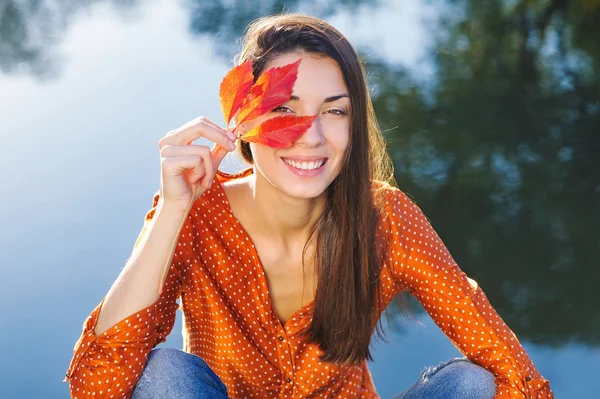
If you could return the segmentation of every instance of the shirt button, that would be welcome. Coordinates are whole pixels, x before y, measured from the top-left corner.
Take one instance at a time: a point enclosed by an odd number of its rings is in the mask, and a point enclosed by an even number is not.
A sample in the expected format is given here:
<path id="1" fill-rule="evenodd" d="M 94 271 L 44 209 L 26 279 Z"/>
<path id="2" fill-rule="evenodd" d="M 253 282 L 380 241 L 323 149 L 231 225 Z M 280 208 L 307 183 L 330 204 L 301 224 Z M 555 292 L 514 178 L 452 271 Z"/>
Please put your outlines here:
<path id="1" fill-rule="evenodd" d="M 290 383 L 291 381 L 292 380 L 288 377 L 287 379 L 286 377 L 286 382 Z"/>
<path id="2" fill-rule="evenodd" d="M 282 336 L 280 336 L 278 337 L 279 341 L 283 341 L 284 339 L 284 337 Z"/>
<path id="3" fill-rule="evenodd" d="M 527 376 L 526 379 L 526 381 L 529 381 L 527 382 L 531 381 L 531 377 L 529 376 Z"/>

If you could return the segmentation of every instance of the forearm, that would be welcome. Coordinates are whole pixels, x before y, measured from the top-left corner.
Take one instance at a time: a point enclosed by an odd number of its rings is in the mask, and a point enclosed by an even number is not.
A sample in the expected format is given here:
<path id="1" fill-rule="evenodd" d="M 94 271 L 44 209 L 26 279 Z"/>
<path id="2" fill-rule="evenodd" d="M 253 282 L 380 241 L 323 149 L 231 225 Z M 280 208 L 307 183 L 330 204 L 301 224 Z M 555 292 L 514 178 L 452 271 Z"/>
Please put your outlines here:
<path id="1" fill-rule="evenodd" d="M 160 293 L 160 289 L 163 285 L 169 268 L 180 232 L 188 213 L 159 204 L 154 215 L 140 241 L 135 247 L 129 260 L 105 297 L 94 332 L 97 336 L 125 318 L 149 306 L 158 300 Z"/>
<path id="2" fill-rule="evenodd" d="M 401 190 L 392 190 L 387 228 L 391 239 L 390 264 L 395 265 L 393 270 L 397 285 L 404 287 L 419 300 L 433 320 L 460 351 L 477 364 L 494 373 L 498 389 L 496 399 L 553 399 L 548 381 L 542 377 L 514 334 L 494 309 L 481 288 L 475 280 L 469 278 L 459 267 L 421 210 Z"/>

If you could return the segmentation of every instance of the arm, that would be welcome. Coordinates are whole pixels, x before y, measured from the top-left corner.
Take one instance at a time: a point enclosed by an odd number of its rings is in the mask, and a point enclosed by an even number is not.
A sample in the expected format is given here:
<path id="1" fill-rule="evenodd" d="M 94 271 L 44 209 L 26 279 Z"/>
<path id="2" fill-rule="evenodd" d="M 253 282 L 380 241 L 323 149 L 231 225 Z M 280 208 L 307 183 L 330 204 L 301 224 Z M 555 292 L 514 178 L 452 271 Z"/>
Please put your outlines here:
<path id="1" fill-rule="evenodd" d="M 74 353 L 64 381 L 70 381 L 71 396 L 79 398 L 101 397 L 109 393 L 116 398 L 128 398 L 144 368 L 148 353 L 158 344 L 165 341 L 173 326 L 178 305 L 176 301 L 185 287 L 184 259 L 191 259 L 191 245 L 185 241 L 191 241 L 191 216 L 181 216 L 161 206 L 158 193 L 154 195 L 153 208 L 147 212 L 143 227 L 134 246 L 132 256 L 109 292 L 84 322 L 82 333 L 74 348 Z"/>
<path id="2" fill-rule="evenodd" d="M 166 276 L 166 268 L 171 264 L 172 256 L 175 261 L 180 261 L 178 256 L 173 256 L 180 230 L 187 217 L 186 213 L 166 207 L 159 202 L 155 195 L 153 207 L 147 214 L 143 228 L 135 243 L 132 255 L 120 274 L 105 297 L 94 331 L 97 336 L 119 321 L 130 315 L 155 303 L 158 298 Z"/>
<path id="3" fill-rule="evenodd" d="M 524 350 L 515 335 L 507 326 L 493 308 L 477 283 L 462 272 L 422 212 L 406 195 L 396 188 L 391 188 L 388 199 L 388 234 L 390 238 L 390 261 L 396 282 L 417 298 L 434 321 L 458 349 L 473 362 L 485 368 L 494 374 L 497 387 L 496 399 L 554 399 L 548 381 L 541 376 Z"/>

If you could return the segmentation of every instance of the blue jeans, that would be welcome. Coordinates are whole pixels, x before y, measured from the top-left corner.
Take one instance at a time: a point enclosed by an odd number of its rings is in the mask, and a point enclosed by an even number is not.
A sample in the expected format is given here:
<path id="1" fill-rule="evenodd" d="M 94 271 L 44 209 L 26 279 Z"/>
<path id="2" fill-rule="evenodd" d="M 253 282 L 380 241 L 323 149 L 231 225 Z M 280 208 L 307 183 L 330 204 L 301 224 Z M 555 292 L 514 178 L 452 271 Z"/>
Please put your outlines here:
<path id="1" fill-rule="evenodd" d="M 435 366 L 426 368 L 421 374 L 420 378 L 408 388 L 399 394 L 393 397 L 393 399 L 422 399 L 426 398 L 437 399 L 493 399 L 496 392 L 496 387 L 493 374 L 485 369 L 471 362 L 465 358 L 454 358 L 443 362 Z"/>
<path id="2" fill-rule="evenodd" d="M 206 398 L 227 399 L 227 388 L 201 357 L 171 348 L 156 348 L 151 351 L 142 374 L 133 392 L 132 399 L 202 399 Z M 418 380 L 406 390 L 392 399 L 493 399 L 496 390 L 493 374 L 463 358 L 455 358 L 425 369 Z"/>
<path id="3" fill-rule="evenodd" d="M 172 348 L 155 348 L 150 352 L 144 369 L 134 389 L 131 399 L 202 399 L 207 398 L 228 399 L 226 387 L 220 379 L 210 368 L 201 357 Z"/>

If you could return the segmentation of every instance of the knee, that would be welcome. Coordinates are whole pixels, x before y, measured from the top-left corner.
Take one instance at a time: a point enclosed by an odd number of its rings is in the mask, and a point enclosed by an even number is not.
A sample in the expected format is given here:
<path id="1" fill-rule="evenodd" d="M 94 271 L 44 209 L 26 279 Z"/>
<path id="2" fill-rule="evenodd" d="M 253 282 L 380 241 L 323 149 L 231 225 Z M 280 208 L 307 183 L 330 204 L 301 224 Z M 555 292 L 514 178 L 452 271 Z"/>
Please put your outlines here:
<path id="1" fill-rule="evenodd" d="M 469 361 L 460 361 L 449 364 L 438 372 L 447 378 L 447 385 L 448 389 L 453 391 L 453 397 L 462 398 L 487 399 L 491 399 L 495 396 L 496 392 L 495 378 L 493 374 L 485 369 Z"/>
<path id="2" fill-rule="evenodd" d="M 148 380 L 157 381 L 161 380 L 164 381 L 173 378 L 182 372 L 186 367 L 186 363 L 189 363 L 185 352 L 172 348 L 155 348 L 149 353 L 142 376 Z"/>
<path id="3" fill-rule="evenodd" d="M 155 348 L 149 354 L 143 371 L 137 383 L 133 393 L 132 399 L 141 398 L 154 398 L 175 397 L 179 398 L 220 397 L 226 392 L 226 387 L 205 362 L 198 356 L 172 348 Z"/>

